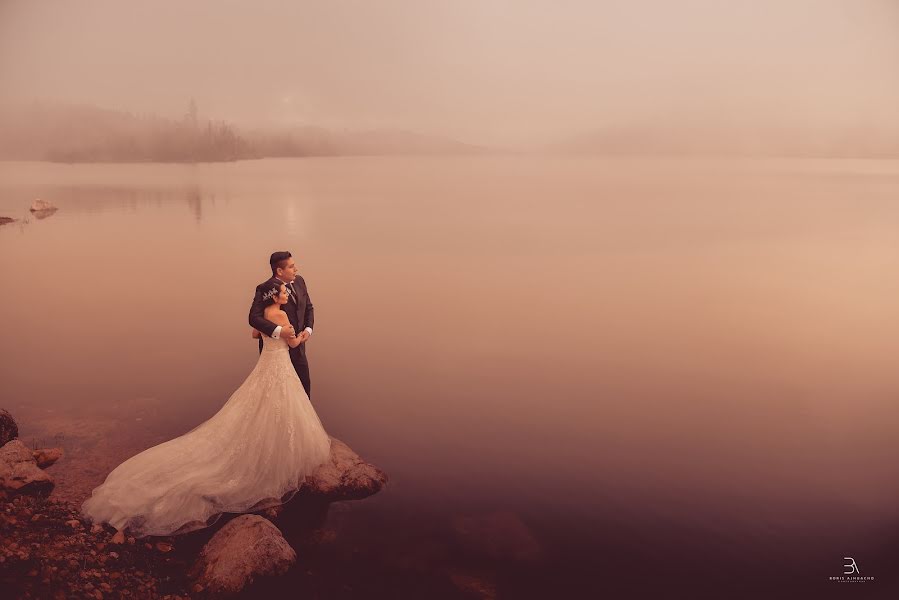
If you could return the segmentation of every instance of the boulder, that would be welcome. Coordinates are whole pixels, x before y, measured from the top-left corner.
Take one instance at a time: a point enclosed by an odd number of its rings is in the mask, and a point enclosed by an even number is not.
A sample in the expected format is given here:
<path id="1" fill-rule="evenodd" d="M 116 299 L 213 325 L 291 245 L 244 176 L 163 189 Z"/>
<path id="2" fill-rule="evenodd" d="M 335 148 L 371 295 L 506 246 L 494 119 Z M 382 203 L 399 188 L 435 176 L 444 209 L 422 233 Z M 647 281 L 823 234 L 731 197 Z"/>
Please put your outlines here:
<path id="1" fill-rule="evenodd" d="M 18 437 L 18 429 L 17 424 L 9 412 L 3 409 L 0 409 L 0 446 L 4 445 L 10 441 Z"/>
<path id="2" fill-rule="evenodd" d="M 188 575 L 193 580 L 195 586 L 201 586 L 208 597 L 226 597 L 236 595 L 247 587 L 258 577 L 283 575 L 296 560 L 296 553 L 286 541 L 277 527 L 263 517 L 248 514 L 232 519 L 215 534 L 204 547 Z"/>
<path id="3" fill-rule="evenodd" d="M 366 462 L 345 444 L 339 440 L 331 437 L 331 452 L 329 461 L 320 466 L 305 482 L 302 494 L 308 496 L 330 501 L 356 500 L 368 497 L 378 492 L 386 485 L 388 478 L 385 472 Z"/>
<path id="4" fill-rule="evenodd" d="M 20 494 L 32 494 L 49 495 L 55 485 L 52 478 L 45 472 L 39 468 L 31 450 L 19 440 L 15 439 L 5 444 L 0 450 L 0 496 L 10 496 Z"/>

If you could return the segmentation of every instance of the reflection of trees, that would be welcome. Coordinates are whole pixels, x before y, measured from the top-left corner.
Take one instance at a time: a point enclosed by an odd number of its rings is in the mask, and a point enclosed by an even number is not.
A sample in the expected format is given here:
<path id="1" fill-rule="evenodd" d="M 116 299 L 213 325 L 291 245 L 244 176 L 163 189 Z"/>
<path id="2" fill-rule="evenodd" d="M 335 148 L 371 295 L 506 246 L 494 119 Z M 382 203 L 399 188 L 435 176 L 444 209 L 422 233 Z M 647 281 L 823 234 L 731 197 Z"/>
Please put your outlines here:
<path id="1" fill-rule="evenodd" d="M 203 201 L 214 204 L 215 196 L 208 191 L 204 191 L 196 183 L 170 186 L 146 186 L 148 187 L 117 185 L 44 185 L 39 188 L 40 195 L 64 203 L 65 214 L 83 213 L 94 214 L 123 209 L 132 212 L 145 207 L 158 208 L 174 205 L 185 205 L 199 224 L 203 219 Z M 3 216 L 10 215 L 14 220 L 8 222 L 10 228 L 15 224 L 24 224 L 49 217 L 58 212 L 54 209 L 50 211 L 27 211 L 21 214 L 5 212 Z M 10 194 L 0 189 L 0 201 Z M 9 205 L 9 200 L 0 204 Z M 4 222 L 0 217 L 0 225 Z"/>
<path id="2" fill-rule="evenodd" d="M 187 203 L 198 224 L 202 221 L 202 198 L 198 189 L 192 189 L 187 192 L 186 197 Z"/>

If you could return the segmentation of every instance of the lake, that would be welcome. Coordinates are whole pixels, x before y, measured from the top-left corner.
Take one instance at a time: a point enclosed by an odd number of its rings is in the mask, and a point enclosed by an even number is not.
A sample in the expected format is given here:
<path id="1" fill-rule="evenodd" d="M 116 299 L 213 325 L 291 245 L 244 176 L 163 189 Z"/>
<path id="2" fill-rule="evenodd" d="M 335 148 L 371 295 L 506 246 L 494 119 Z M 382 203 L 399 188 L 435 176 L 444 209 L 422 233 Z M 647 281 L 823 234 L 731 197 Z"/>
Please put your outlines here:
<path id="1" fill-rule="evenodd" d="M 899 591 L 893 569 L 899 556 L 899 481 L 897 469 L 899 410 L 899 160 L 641 158 L 481 156 L 281 159 L 193 165 L 0 163 L 0 215 L 20 219 L 0 227 L 1 403 L 18 419 L 23 442 L 65 447 L 67 457 L 51 470 L 61 496 L 82 500 L 122 459 L 182 433 L 213 415 L 250 372 L 259 353 L 246 320 L 255 285 L 269 277 L 268 254 L 291 250 L 315 307 L 315 332 L 308 345 L 314 406 L 327 430 L 391 476 L 388 488 L 368 500 L 334 506 L 327 524 L 333 536 L 292 575 L 314 563 L 343 573 L 346 583 L 327 597 L 588 597 L 607 592 L 617 597 L 815 598 Z M 873 583 L 839 583 L 848 556 Z M 33 198 L 47 199 L 60 209 L 42 220 L 27 213 Z"/>

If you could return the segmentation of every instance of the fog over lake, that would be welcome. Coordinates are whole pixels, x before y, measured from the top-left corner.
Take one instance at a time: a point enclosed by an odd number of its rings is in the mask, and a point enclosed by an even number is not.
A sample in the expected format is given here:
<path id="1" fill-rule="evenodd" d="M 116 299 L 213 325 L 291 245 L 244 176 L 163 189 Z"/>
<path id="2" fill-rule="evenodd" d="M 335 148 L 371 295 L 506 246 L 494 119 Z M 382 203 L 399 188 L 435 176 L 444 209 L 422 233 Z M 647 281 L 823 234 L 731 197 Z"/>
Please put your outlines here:
<path id="1" fill-rule="evenodd" d="M 78 503 L 126 458 L 190 430 L 219 411 L 259 358 L 246 318 L 255 286 L 269 276 L 268 255 L 291 250 L 315 307 L 314 335 L 308 343 L 314 407 L 327 431 L 390 475 L 388 487 L 364 501 L 335 503 L 313 543 L 302 539 L 299 562 L 276 585 L 333 598 L 843 598 L 845 556 L 878 580 L 852 586 L 874 597 L 892 597 L 899 584 L 891 574 L 899 554 L 896 464 L 899 236 L 899 5 L 891 0 L 509 2 L 243 2 L 239 1 L 42 3 L 8 0 L 0 5 L 0 407 L 10 411 L 29 446 L 62 446 L 66 456 L 53 469 L 54 497 Z M 31 212 L 35 198 L 50 202 L 57 211 Z"/>

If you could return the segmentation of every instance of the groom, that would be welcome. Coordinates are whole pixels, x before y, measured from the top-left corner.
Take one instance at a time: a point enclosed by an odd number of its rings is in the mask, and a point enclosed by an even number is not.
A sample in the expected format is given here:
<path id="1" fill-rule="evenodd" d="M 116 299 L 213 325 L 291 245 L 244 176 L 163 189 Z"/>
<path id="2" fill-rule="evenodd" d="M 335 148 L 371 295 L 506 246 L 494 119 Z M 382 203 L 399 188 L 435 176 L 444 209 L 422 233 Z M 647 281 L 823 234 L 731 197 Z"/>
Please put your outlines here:
<path id="1" fill-rule="evenodd" d="M 295 332 L 299 331 L 300 344 L 289 350 L 290 359 L 298 375 L 307 394 L 311 399 L 311 387 L 309 369 L 305 349 L 305 343 L 312 334 L 313 320 L 313 306 L 308 294 L 304 279 L 297 274 L 297 268 L 290 252 L 280 251 L 272 254 L 269 261 L 272 271 L 272 280 L 279 280 L 286 285 L 289 300 L 280 308 L 286 313 L 291 326 L 282 328 L 264 318 L 264 310 L 267 304 L 263 297 L 262 289 L 266 282 L 257 286 L 255 296 L 249 312 L 249 323 L 251 327 L 272 338 L 278 338 L 283 335 L 296 336 Z M 260 337 L 259 344 L 260 353 L 263 346 L 263 341 Z"/>

